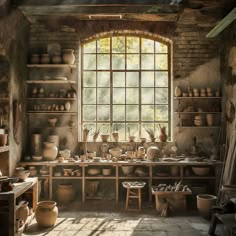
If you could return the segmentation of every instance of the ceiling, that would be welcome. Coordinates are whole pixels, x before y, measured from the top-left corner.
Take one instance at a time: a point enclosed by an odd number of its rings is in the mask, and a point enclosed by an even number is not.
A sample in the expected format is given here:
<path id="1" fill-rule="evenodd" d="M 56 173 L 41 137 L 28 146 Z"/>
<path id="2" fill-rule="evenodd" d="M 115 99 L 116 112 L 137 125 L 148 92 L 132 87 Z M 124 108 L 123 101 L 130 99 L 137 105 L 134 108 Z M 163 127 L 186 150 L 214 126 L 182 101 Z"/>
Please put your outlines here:
<path id="1" fill-rule="evenodd" d="M 86 20 L 90 21 L 99 20 L 110 20 L 133 21 L 157 21 L 178 22 L 186 24 L 196 24 L 204 26 L 212 26 L 216 24 L 216 22 L 223 18 L 235 5 L 235 0 L 128 0 L 124 1 L 120 0 L 79 0 L 18 0 L 14 0 L 12 6 L 18 8 L 28 19 L 32 23 L 39 21 L 57 20 L 70 19 L 71 21 L 78 20 Z"/>

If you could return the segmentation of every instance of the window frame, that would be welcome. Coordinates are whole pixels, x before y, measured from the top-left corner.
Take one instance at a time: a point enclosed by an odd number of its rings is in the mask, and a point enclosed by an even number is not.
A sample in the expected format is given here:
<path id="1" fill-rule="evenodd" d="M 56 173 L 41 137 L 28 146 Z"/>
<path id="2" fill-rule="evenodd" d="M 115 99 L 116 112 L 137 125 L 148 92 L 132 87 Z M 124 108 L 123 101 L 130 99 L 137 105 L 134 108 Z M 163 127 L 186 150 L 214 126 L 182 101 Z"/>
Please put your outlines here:
<path id="1" fill-rule="evenodd" d="M 172 55 L 172 45 L 170 41 L 162 39 L 162 37 L 150 37 L 144 34 L 134 34 L 116 33 L 118 34 L 104 35 L 88 40 L 82 41 L 81 46 L 81 52 L 80 56 L 81 60 L 81 69 L 80 73 L 81 77 L 80 81 L 78 85 L 80 89 L 80 102 L 79 104 L 81 113 L 78 118 L 79 118 L 79 124 L 80 130 L 79 141 L 83 141 L 82 139 L 83 127 L 84 123 L 95 123 L 97 128 L 97 124 L 102 123 L 108 123 L 110 127 L 110 138 L 112 133 L 112 124 L 119 123 L 129 124 L 130 123 L 138 124 L 139 128 L 138 134 L 141 138 L 142 127 L 142 123 L 148 124 L 149 123 L 154 124 L 154 131 L 156 129 L 155 124 L 168 124 L 168 134 L 169 140 L 172 140 L 172 108 L 172 67 L 171 61 Z M 104 104 L 99 104 L 97 100 L 98 85 L 94 87 L 96 91 L 96 103 L 92 104 L 96 106 L 96 114 L 95 121 L 83 121 L 83 106 L 85 105 L 83 99 L 83 94 L 84 90 L 83 81 L 84 80 L 83 73 L 85 71 L 84 66 L 84 49 L 84 45 L 92 41 L 96 42 L 96 53 L 87 53 L 96 55 L 96 69 L 86 71 L 94 71 L 96 74 L 96 82 L 98 78 L 97 73 L 100 72 L 110 72 L 110 87 L 106 87 L 110 89 L 110 104 L 106 104 L 110 106 L 110 121 L 98 121 L 98 115 L 97 110 L 99 105 L 106 105 Z M 113 121 L 113 102 L 112 97 L 114 86 L 112 85 L 113 79 L 113 72 L 124 72 L 125 74 L 128 72 L 137 72 L 139 75 L 139 86 L 137 87 L 139 91 L 139 100 L 138 104 L 139 119 L 136 121 L 127 121 L 126 116 L 124 121 Z M 141 85 L 142 71 L 155 73 L 159 71 L 167 72 L 168 76 L 168 83 L 167 87 L 155 87 L 155 74 L 154 77 L 154 87 L 149 87 L 154 89 L 154 104 L 144 104 L 141 102 L 142 96 L 141 89 L 146 88 Z M 123 70 L 112 69 L 112 55 L 120 53 L 112 53 L 112 42 L 111 37 L 117 37 L 121 36 L 125 37 L 125 53 L 121 53 L 125 55 L 125 69 Z M 127 37 L 139 37 L 139 69 L 133 70 L 127 69 L 127 54 L 133 54 L 127 52 Z M 154 57 L 154 66 L 155 64 L 155 55 L 163 54 L 167 55 L 167 70 L 149 69 L 145 69 L 145 70 L 141 68 L 141 59 L 142 55 L 148 55 L 153 53 Z M 109 69 L 97 69 L 97 62 L 98 54 L 105 54 L 103 53 L 99 53 L 98 50 L 97 41 L 105 38 L 110 38 L 110 52 L 108 53 L 110 56 L 110 64 Z M 141 53 L 141 39 L 149 39 L 167 46 L 167 53 L 155 53 L 155 45 L 152 53 Z M 155 121 L 155 105 L 167 105 L 168 109 L 168 120 L 164 121 Z M 155 88 L 168 88 L 168 94 L 167 98 L 168 100 L 166 104 L 155 104 Z M 154 105 L 154 121 L 144 121 L 142 118 L 142 112 L 141 105 Z M 116 88 L 124 88 L 126 93 L 126 88 L 134 88 L 132 87 L 127 87 L 126 83 L 124 87 L 114 87 Z M 126 140 L 122 140 L 121 142 L 126 142 L 128 138 L 127 137 L 127 130 L 125 130 L 125 134 Z M 125 101 L 124 106 L 131 105 Z M 125 82 L 127 81 L 126 74 L 125 76 Z"/>

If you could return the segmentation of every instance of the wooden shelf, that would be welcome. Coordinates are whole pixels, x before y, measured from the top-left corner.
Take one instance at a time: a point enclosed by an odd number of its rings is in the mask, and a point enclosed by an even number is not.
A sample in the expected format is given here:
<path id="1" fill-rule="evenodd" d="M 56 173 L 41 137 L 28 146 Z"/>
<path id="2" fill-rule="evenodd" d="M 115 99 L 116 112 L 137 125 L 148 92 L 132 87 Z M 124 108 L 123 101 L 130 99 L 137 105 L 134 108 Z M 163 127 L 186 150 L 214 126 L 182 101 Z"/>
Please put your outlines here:
<path id="1" fill-rule="evenodd" d="M 28 127 L 31 129 L 71 129 L 78 128 L 75 126 L 76 127 L 67 126 L 63 126 L 65 127 L 61 126 L 60 127 L 58 126 L 47 126 L 45 127 Z"/>
<path id="2" fill-rule="evenodd" d="M 32 68 L 63 68 L 65 67 L 74 68 L 78 67 L 74 64 L 27 64 L 27 67 Z"/>
<path id="3" fill-rule="evenodd" d="M 213 176 L 191 176 L 189 177 L 183 177 L 183 179 L 212 179 L 212 180 L 217 178 Z"/>
<path id="4" fill-rule="evenodd" d="M 69 179 L 73 180 L 74 178 L 74 180 L 78 179 L 82 179 L 82 177 L 76 176 L 67 176 L 69 177 L 64 176 L 60 176 L 56 177 L 58 176 L 53 176 L 52 179 L 57 180 L 55 179 L 61 180 L 65 180 Z"/>
<path id="5" fill-rule="evenodd" d="M 213 129 L 217 129 L 221 127 L 219 126 L 176 126 L 176 128 L 205 128 L 210 129 L 208 128 Z"/>
<path id="6" fill-rule="evenodd" d="M 166 179 L 164 180 L 173 179 L 181 179 L 181 177 L 180 176 L 176 177 L 172 176 L 164 177 L 161 177 L 155 176 L 151 178 L 156 179 Z"/>
<path id="7" fill-rule="evenodd" d="M 114 176 L 105 176 L 101 175 L 103 176 L 98 176 L 90 177 L 92 176 L 88 177 L 86 175 L 85 179 L 89 180 L 96 179 L 108 180 L 109 179 L 116 179 L 116 177 Z"/>
<path id="8" fill-rule="evenodd" d="M 27 100 L 33 100 L 31 101 L 40 100 L 62 100 L 71 101 L 75 101 L 78 99 L 74 98 L 55 98 L 57 97 L 53 98 L 50 98 L 46 97 L 48 98 L 45 97 L 43 98 L 27 98 Z"/>
<path id="9" fill-rule="evenodd" d="M 150 179 L 150 177 L 144 176 L 146 177 L 134 176 L 136 177 L 132 176 L 128 177 L 130 176 L 124 176 L 126 177 L 122 176 L 117 178 L 122 179 L 135 179 L 133 180 L 137 179 L 135 180 L 144 179 Z"/>
<path id="10" fill-rule="evenodd" d="M 27 80 L 26 83 L 29 84 L 76 84 L 76 81 L 68 80 L 56 80 L 50 79 L 52 80 Z"/>
<path id="11" fill-rule="evenodd" d="M 9 146 L 0 146 L 0 153 L 6 152 L 10 150 Z"/>
<path id="12" fill-rule="evenodd" d="M 0 98 L 0 102 L 8 102 L 9 100 L 8 96 L 7 98 Z"/>
<path id="13" fill-rule="evenodd" d="M 28 111 L 27 114 L 50 114 L 55 115 L 68 114 L 72 114 L 76 115 L 77 113 L 78 112 L 73 112 L 59 111 L 52 111 L 54 112 L 50 111 Z"/>
<path id="14" fill-rule="evenodd" d="M 217 114 L 222 112 L 176 112 L 174 113 L 181 114 Z"/>
<path id="15" fill-rule="evenodd" d="M 217 96 L 209 97 L 206 96 L 204 97 L 199 96 L 201 97 L 174 97 L 175 100 L 188 99 L 219 99 L 223 98 L 220 96 L 218 97 L 219 96 L 215 97 Z"/>

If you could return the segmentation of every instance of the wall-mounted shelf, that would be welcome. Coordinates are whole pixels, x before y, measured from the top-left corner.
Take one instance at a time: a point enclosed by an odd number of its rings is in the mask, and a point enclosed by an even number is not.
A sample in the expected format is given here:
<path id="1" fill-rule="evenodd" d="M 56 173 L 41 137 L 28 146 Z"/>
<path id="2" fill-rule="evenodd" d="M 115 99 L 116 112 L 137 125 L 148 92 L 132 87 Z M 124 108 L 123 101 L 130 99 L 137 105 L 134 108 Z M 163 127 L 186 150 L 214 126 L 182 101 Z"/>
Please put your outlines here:
<path id="1" fill-rule="evenodd" d="M 26 83 L 29 84 L 76 84 L 76 81 L 70 80 L 57 80 L 52 79 L 50 80 L 27 80 Z"/>
<path id="2" fill-rule="evenodd" d="M 72 68 L 76 68 L 76 65 L 72 64 L 27 64 L 27 67 L 32 68 L 62 68 L 67 67 Z"/>
<path id="3" fill-rule="evenodd" d="M 1 146 L 0 149 L 0 153 L 6 152 L 10 150 L 10 147 L 8 146 Z"/>
<path id="4" fill-rule="evenodd" d="M 45 97 L 43 98 L 27 98 L 27 100 L 33 100 L 31 101 L 40 100 L 53 100 L 51 101 L 55 100 L 68 101 L 75 101 L 78 99 L 74 98 L 55 98 L 57 97 L 53 98 L 50 98 L 46 97 L 48 98 Z"/>
<path id="5" fill-rule="evenodd" d="M 27 114 L 41 114 L 41 115 L 45 114 L 49 115 L 47 114 L 51 115 L 50 114 L 54 115 L 69 114 L 75 115 L 78 113 L 74 112 L 59 111 L 54 112 L 50 111 L 28 111 Z"/>
<path id="6" fill-rule="evenodd" d="M 221 99 L 222 97 L 221 96 L 217 97 L 216 96 L 214 97 L 210 97 L 204 96 L 206 97 L 174 97 L 175 100 L 188 99 Z"/>
<path id="7" fill-rule="evenodd" d="M 176 112 L 174 113 L 181 114 L 217 114 L 222 112 Z"/>

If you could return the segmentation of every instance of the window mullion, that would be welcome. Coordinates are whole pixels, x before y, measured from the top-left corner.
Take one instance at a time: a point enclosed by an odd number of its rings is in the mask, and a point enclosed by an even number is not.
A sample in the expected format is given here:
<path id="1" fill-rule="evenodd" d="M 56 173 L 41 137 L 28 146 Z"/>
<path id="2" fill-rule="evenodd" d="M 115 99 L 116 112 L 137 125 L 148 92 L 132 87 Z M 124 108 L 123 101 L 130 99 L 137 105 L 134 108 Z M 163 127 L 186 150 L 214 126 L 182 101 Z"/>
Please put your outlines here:
<path id="1" fill-rule="evenodd" d="M 139 37 L 139 137 L 141 137 L 142 125 L 142 100 L 141 101 L 142 97 L 141 84 L 141 78 L 142 80 L 141 75 L 142 77 L 141 73 L 142 69 L 141 54 L 141 37 Z"/>

